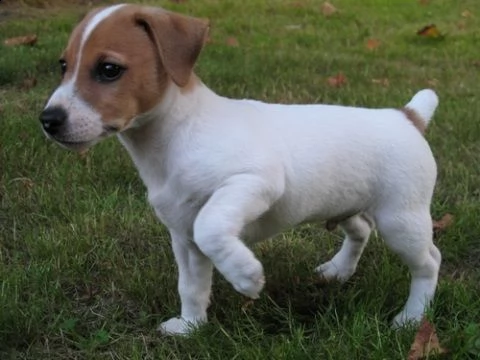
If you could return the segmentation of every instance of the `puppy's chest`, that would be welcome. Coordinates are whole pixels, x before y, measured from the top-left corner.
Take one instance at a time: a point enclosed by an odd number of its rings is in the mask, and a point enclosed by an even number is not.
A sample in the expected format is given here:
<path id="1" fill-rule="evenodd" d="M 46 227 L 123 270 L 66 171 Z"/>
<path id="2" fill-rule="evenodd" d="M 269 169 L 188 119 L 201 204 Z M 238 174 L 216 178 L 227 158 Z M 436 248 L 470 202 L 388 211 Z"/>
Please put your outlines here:
<path id="1" fill-rule="evenodd" d="M 186 188 L 175 182 L 165 184 L 161 187 L 154 189 L 149 189 L 149 202 L 154 209 L 157 216 L 162 223 L 170 229 L 186 231 L 192 236 L 193 230 L 193 223 L 198 213 L 211 195 L 211 191 L 194 187 Z"/>

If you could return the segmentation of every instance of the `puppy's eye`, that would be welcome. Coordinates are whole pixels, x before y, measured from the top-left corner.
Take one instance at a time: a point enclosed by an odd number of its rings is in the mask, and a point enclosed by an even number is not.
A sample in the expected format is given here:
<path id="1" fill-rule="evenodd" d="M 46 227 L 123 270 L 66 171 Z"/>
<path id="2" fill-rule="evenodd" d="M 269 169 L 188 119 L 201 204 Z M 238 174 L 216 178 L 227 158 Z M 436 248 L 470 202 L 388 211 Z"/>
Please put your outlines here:
<path id="1" fill-rule="evenodd" d="M 61 68 L 61 72 L 62 76 L 66 73 L 67 69 L 67 63 L 64 59 L 60 59 L 59 62 Z"/>
<path id="2" fill-rule="evenodd" d="M 125 70 L 125 68 L 119 65 L 111 63 L 105 62 L 101 62 L 103 63 L 98 64 L 95 75 L 97 80 L 100 82 L 111 82 L 116 80 L 120 78 Z"/>

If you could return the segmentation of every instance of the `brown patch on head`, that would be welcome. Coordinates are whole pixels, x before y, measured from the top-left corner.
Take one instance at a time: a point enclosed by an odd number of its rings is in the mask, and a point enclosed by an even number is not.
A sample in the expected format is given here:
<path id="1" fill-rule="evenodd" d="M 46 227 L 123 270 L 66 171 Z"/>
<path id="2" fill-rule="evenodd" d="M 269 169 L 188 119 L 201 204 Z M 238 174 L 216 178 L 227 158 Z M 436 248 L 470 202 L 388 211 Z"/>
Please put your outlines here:
<path id="1" fill-rule="evenodd" d="M 204 44 L 209 25 L 202 20 L 168 12 L 162 9 L 127 4 L 99 22 L 83 45 L 82 54 L 78 55 L 79 42 L 76 38 L 81 39 L 82 26 L 75 30 L 66 52 L 66 57 L 81 57 L 78 73 L 74 86 L 82 99 L 100 115 L 105 126 L 121 130 L 128 126 L 132 119 L 153 109 L 161 101 L 166 90 L 172 81 L 178 86 L 187 90 L 198 82 L 192 73 L 195 62 Z M 117 65 L 123 69 L 121 76 L 112 81 L 103 81 L 99 74 L 99 68 L 106 63 Z M 94 14 L 86 15 L 91 19 Z"/>
<path id="2" fill-rule="evenodd" d="M 418 114 L 415 110 L 412 109 L 407 107 L 402 107 L 404 108 L 399 109 L 407 118 L 417 129 L 422 135 L 424 135 L 426 130 L 426 125 L 424 121 Z"/>
<path id="3" fill-rule="evenodd" d="M 93 17 L 99 12 L 104 9 L 102 6 L 101 8 L 97 8 L 87 13 L 74 29 L 71 34 L 66 48 L 61 57 L 67 64 L 67 71 L 64 76 L 62 82 L 65 82 L 69 80 L 73 74 L 74 69 L 77 61 L 82 39 L 82 36 L 88 24 Z"/>

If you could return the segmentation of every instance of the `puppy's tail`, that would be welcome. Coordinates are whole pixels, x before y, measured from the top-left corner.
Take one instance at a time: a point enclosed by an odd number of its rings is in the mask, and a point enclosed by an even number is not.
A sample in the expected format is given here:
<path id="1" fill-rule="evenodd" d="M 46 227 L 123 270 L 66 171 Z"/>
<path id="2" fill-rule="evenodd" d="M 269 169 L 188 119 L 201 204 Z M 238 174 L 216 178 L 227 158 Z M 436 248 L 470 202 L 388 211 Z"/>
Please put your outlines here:
<path id="1" fill-rule="evenodd" d="M 424 133 L 438 105 L 439 101 L 438 97 L 434 91 L 430 89 L 424 89 L 415 94 L 413 98 L 405 106 L 401 111 L 404 112 L 405 115 L 422 134 Z"/>

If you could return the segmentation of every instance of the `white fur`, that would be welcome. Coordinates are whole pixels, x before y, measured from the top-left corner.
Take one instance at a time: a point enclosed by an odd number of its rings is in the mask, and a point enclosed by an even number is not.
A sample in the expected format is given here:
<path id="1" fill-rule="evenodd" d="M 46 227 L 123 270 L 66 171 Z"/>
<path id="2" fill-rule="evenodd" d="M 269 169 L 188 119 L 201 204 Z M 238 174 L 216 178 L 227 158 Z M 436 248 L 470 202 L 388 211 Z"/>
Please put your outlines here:
<path id="1" fill-rule="evenodd" d="M 420 319 L 434 294 L 440 262 L 440 253 L 432 242 L 432 226 L 429 208 L 436 177 L 436 165 L 428 144 L 419 132 L 400 111 L 393 109 L 371 109 L 323 105 L 278 105 L 249 100 L 235 100 L 219 97 L 202 84 L 190 93 L 182 93 L 175 85 L 171 85 L 164 99 L 154 110 L 138 119 L 142 125 L 120 133 L 119 138 L 131 155 L 148 189 L 148 197 L 159 218 L 170 230 L 175 255 L 179 270 L 179 289 L 182 305 L 180 317 L 171 319 L 160 325 L 159 330 L 166 334 L 187 333 L 194 326 L 206 321 L 213 264 L 238 292 L 257 299 L 264 283 L 263 267 L 246 245 L 272 236 L 288 228 L 304 222 L 351 216 L 340 224 L 346 235 L 344 245 L 334 259 L 316 268 L 325 278 L 345 281 L 353 274 L 374 222 L 391 249 L 400 255 L 409 267 L 412 275 L 411 292 L 404 309 L 393 321 L 397 325 Z M 437 100 L 433 92 L 423 92 L 408 105 L 420 114 L 432 114 Z"/>
<path id="2" fill-rule="evenodd" d="M 426 125 L 428 125 L 438 105 L 438 98 L 436 94 L 433 90 L 429 89 L 425 89 L 418 92 L 411 100 L 405 107 L 415 110 L 420 117 L 425 121 Z"/>

